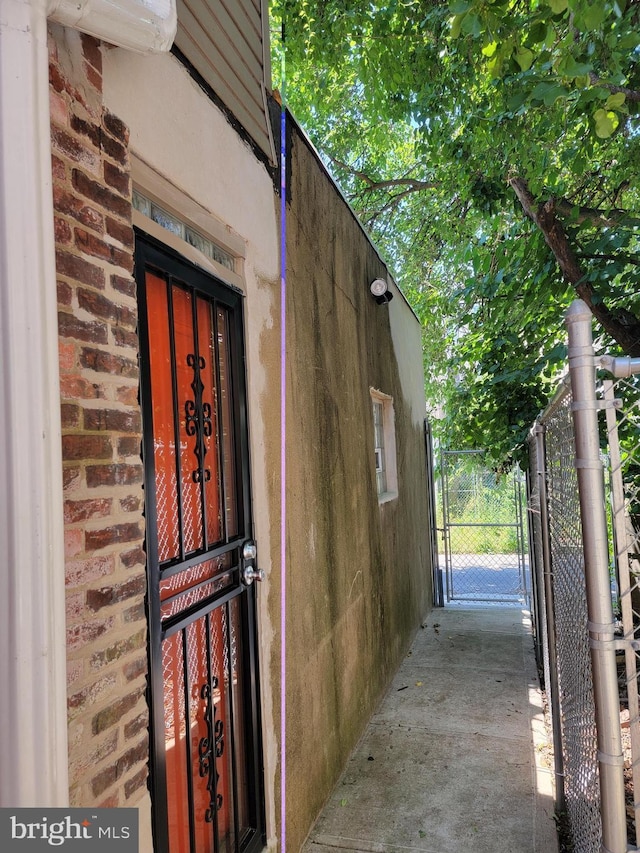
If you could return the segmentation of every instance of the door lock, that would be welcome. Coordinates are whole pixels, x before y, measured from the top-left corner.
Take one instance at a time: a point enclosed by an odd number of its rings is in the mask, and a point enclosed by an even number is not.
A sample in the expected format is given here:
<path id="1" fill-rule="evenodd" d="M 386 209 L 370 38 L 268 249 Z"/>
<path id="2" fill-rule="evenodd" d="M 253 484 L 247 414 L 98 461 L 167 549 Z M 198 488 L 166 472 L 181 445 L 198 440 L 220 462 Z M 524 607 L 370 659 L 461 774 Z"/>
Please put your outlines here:
<path id="1" fill-rule="evenodd" d="M 242 580 L 246 586 L 250 586 L 254 581 L 263 582 L 266 576 L 264 570 L 256 569 L 255 561 L 257 557 L 257 547 L 255 541 L 249 540 L 244 543 L 242 550 L 242 558 L 243 564 L 241 572 Z"/>
<path id="2" fill-rule="evenodd" d="M 247 586 L 252 584 L 254 580 L 260 582 L 264 581 L 266 576 L 264 570 L 260 569 L 256 569 L 250 566 L 246 566 L 243 571 L 243 578 L 244 582 Z"/>

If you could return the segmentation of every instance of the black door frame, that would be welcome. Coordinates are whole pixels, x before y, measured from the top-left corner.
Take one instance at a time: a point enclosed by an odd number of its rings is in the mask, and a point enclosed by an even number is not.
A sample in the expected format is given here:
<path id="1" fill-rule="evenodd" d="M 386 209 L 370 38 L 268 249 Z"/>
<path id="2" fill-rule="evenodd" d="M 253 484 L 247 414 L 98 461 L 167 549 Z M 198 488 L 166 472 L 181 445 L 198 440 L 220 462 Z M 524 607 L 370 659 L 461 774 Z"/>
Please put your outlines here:
<path id="1" fill-rule="evenodd" d="M 158 588 L 161 579 L 176 571 L 213 557 L 233 544 L 240 555 L 242 543 L 253 538 L 251 503 L 243 292 L 223 282 L 140 229 L 135 228 L 135 274 L 139 309 L 140 397 L 143 420 L 143 441 L 142 452 L 145 487 L 145 515 L 146 521 L 148 652 L 149 663 L 148 700 L 150 711 L 150 747 L 149 788 L 152 800 L 152 816 L 155 853 L 170 853 L 169 846 L 164 728 L 162 640 L 182 626 L 184 618 L 162 624 Z M 147 271 L 184 282 L 193 290 L 215 300 L 229 310 L 234 329 L 230 330 L 232 375 L 228 384 L 233 390 L 235 433 L 235 467 L 238 516 L 237 535 L 227 540 L 222 548 L 203 549 L 191 558 L 169 561 L 161 567 L 158 560 L 157 513 L 155 489 L 151 385 L 145 275 Z M 255 830 L 248 837 L 235 839 L 239 853 L 257 853 L 266 844 L 263 762 L 259 678 L 259 665 L 255 585 L 246 587 L 242 582 L 242 564 L 239 556 L 234 586 L 213 599 L 208 612 L 239 596 L 245 635 L 242 642 L 250 708 L 245 708 L 245 739 L 248 735 L 253 772 L 248 775 L 249 797 L 254 810 Z"/>

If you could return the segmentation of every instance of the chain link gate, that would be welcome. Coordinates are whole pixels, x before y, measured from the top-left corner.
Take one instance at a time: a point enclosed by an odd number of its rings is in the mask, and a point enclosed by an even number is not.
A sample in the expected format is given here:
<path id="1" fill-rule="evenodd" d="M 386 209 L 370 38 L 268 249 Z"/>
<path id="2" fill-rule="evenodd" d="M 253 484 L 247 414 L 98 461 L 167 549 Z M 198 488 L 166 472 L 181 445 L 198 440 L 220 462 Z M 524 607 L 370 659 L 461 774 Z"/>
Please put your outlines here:
<path id="1" fill-rule="evenodd" d="M 444 542 L 445 603 L 490 603 L 528 606 L 530 592 L 524 530 L 524 476 L 517 467 L 505 474 L 498 474 L 485 465 L 483 451 L 441 450 L 441 530 Z"/>

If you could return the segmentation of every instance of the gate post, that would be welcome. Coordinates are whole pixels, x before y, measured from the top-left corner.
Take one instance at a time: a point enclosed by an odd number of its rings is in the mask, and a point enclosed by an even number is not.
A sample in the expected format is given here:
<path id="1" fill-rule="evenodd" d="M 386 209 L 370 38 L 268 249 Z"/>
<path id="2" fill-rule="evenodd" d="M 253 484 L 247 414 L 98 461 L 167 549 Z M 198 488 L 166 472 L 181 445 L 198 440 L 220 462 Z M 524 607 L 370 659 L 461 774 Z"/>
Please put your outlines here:
<path id="1" fill-rule="evenodd" d="M 588 625 L 592 664 L 600 782 L 603 853 L 626 853 L 627 849 L 622 747 L 619 719 L 619 703 L 614 638 L 614 622 L 610 591 L 603 469 L 600 457 L 594 358 L 591 325 L 591 312 L 582 300 L 575 300 L 566 314 L 569 343 L 568 357 L 573 400 L 572 409 L 574 428 L 576 464 L 580 503 L 588 616 Z"/>
<path id="2" fill-rule="evenodd" d="M 549 526 L 549 508 L 547 486 L 546 427 L 538 421 L 534 428 L 536 455 L 536 470 L 540 507 L 540 522 L 541 530 L 543 585 L 539 595 L 544 604 L 539 609 L 544 618 L 548 651 L 549 679 L 548 689 L 552 726 L 552 736 L 554 759 L 555 797 L 556 811 L 561 814 L 565 809 L 564 765 L 561 723 L 560 695 L 558 677 L 557 642 L 553 580 L 553 572 Z"/>

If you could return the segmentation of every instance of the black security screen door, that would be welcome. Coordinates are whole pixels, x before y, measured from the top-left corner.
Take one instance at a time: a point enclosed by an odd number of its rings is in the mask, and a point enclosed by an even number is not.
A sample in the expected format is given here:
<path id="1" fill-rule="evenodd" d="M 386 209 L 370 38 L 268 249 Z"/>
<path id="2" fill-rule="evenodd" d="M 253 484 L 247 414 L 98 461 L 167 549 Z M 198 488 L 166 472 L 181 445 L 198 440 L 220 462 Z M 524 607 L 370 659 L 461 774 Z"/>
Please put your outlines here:
<path id="1" fill-rule="evenodd" d="M 144 236 L 137 233 L 136 268 L 140 315 L 141 377 L 144 430 L 145 506 L 146 510 L 152 725 L 152 785 L 156 850 L 166 853 L 236 853 L 261 849 L 263 842 L 263 809 L 257 683 L 254 588 L 243 583 L 243 573 L 252 554 L 242 310 L 242 295 Z"/>

